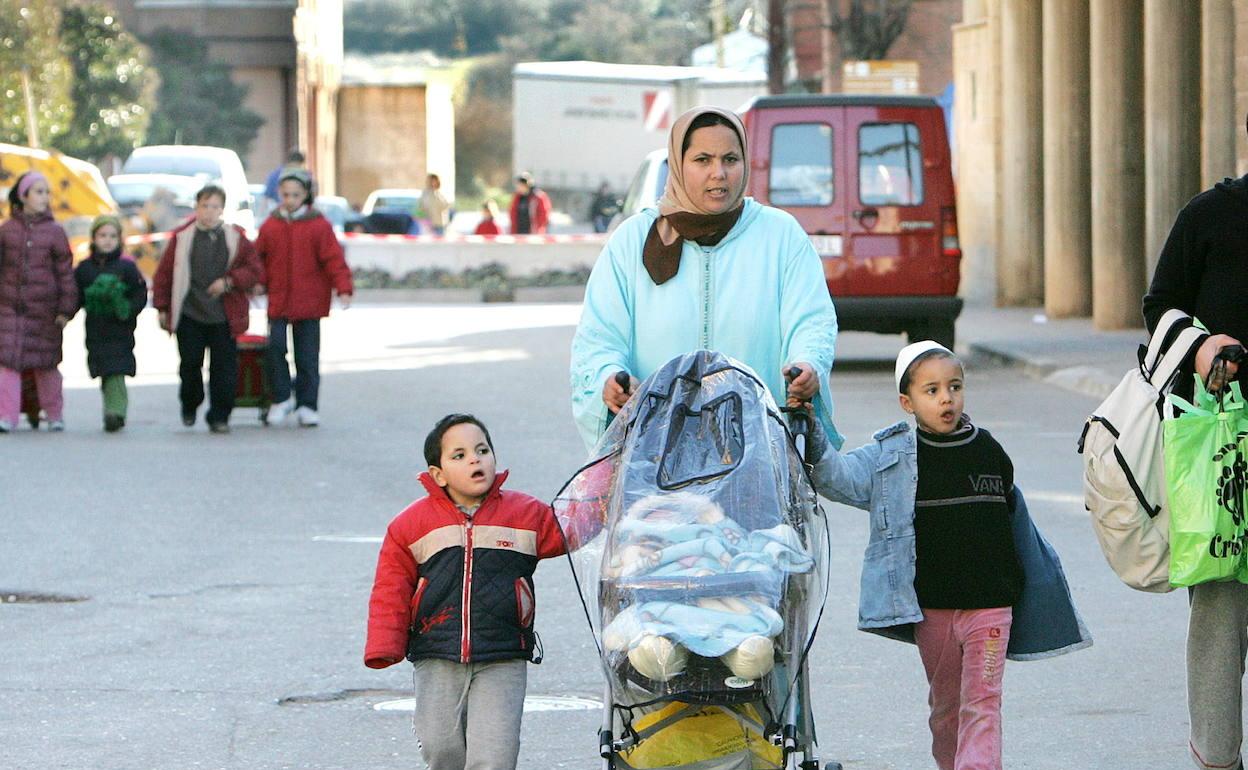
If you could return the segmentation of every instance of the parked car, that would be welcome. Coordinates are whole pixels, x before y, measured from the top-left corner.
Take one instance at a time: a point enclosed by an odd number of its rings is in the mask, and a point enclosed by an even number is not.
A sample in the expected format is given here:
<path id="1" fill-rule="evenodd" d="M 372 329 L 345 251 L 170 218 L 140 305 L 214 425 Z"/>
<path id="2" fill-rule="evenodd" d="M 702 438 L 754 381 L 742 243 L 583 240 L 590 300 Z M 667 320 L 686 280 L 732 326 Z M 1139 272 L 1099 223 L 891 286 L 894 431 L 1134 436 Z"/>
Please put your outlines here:
<path id="1" fill-rule="evenodd" d="M 420 201 L 422 190 L 413 188 L 389 188 L 375 190 L 369 194 L 361 210 L 363 216 L 368 216 L 378 209 L 403 209 L 414 218 L 417 218 L 422 211 L 420 207 Z"/>
<path id="2" fill-rule="evenodd" d="M 204 184 L 196 178 L 170 174 L 117 174 L 107 178 L 107 185 L 122 214 L 127 217 L 141 215 L 149 204 L 169 207 L 173 216 L 184 218 L 192 214 L 195 204 L 195 195 Z"/>
<path id="3" fill-rule="evenodd" d="M 337 196 L 317 196 L 314 201 L 314 205 L 330 222 L 336 233 L 348 232 L 360 232 L 364 231 L 363 222 L 363 216 L 353 208 L 345 197 Z"/>
<path id="4" fill-rule="evenodd" d="M 266 218 L 276 209 L 277 203 L 265 195 L 265 185 L 249 183 L 248 188 L 250 202 L 257 228 L 261 225 Z"/>
<path id="5" fill-rule="evenodd" d="M 790 212 L 805 229 L 822 260 L 841 330 L 905 333 L 910 340 L 933 339 L 952 348 L 955 336 L 955 323 L 964 302 L 957 296 L 961 261 L 951 160 L 943 114 L 936 100 L 927 97 L 838 95 L 779 95 L 752 99 L 742 113 L 747 133 L 752 177 L 746 195 Z M 657 150 L 646 156 L 626 194 L 621 218 L 656 204 L 667 178 L 666 150 Z"/>
<path id="6" fill-rule="evenodd" d="M 241 160 L 232 149 L 192 145 L 154 145 L 137 148 L 123 164 L 122 174 L 155 173 L 179 175 L 198 179 L 201 187 L 209 183 L 219 184 L 226 192 L 225 220 L 251 230 L 256 227 L 256 219 L 252 208 L 250 192 Z"/>

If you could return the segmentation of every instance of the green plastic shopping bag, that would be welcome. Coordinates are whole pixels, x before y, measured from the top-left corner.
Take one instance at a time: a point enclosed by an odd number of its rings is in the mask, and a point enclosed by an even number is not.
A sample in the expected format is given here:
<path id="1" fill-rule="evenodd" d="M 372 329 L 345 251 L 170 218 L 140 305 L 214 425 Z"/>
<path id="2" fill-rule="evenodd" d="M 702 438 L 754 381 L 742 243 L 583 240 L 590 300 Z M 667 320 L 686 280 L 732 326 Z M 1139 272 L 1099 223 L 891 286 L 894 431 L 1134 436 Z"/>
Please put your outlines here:
<path id="1" fill-rule="evenodd" d="M 1170 583 L 1175 586 L 1189 586 L 1206 582 L 1237 579 L 1248 583 L 1248 555 L 1245 542 L 1248 469 L 1248 422 L 1239 383 L 1232 383 L 1225 395 L 1220 398 L 1207 392 L 1198 376 L 1193 404 L 1171 394 L 1168 401 L 1179 410 L 1176 417 L 1167 417 L 1163 427 L 1164 462 L 1170 519 Z"/>

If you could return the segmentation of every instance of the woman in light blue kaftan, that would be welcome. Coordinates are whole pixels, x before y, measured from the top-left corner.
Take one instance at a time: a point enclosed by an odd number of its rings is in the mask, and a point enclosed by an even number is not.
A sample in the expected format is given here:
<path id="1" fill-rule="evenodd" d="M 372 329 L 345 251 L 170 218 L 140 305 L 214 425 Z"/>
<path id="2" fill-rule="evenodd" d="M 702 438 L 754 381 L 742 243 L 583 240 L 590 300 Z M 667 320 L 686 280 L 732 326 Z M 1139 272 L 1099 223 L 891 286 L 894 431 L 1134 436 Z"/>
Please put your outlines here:
<path id="1" fill-rule="evenodd" d="M 743 128 L 734 113 L 702 106 L 684 114 L 673 126 L 669 144 L 669 179 L 658 209 L 647 209 L 623 222 L 611 236 L 595 264 L 588 283 L 583 312 L 573 341 L 570 372 L 574 418 L 584 442 L 592 450 L 620 402 L 608 405 L 611 380 L 620 370 L 642 380 L 675 356 L 700 349 L 717 350 L 750 366 L 782 406 L 791 394 L 810 402 L 834 448 L 842 443 L 833 423 L 833 406 L 828 379 L 833 363 L 838 324 L 820 261 L 806 233 L 790 214 L 743 197 L 749 170 Z M 783 372 L 795 364 L 803 368 L 802 391 L 790 390 Z M 711 128 L 727 139 L 722 152 L 701 139 L 716 136 Z"/>

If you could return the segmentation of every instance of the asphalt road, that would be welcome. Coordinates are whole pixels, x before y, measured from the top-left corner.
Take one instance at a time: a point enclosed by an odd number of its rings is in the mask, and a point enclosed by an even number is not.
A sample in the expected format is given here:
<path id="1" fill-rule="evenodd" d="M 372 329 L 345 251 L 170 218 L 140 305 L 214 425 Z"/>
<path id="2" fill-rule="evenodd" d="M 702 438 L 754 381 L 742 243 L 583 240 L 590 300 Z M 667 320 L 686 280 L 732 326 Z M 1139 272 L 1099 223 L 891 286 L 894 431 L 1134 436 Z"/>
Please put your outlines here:
<path id="1" fill-rule="evenodd" d="M 0 768 L 419 768 L 409 715 L 374 706 L 411 695 L 410 666 L 374 672 L 361 665 L 367 601 L 380 536 L 392 516 L 417 495 L 422 438 L 435 419 L 450 411 L 473 411 L 490 425 L 510 486 L 549 499 L 584 456 L 568 411 L 567 352 L 578 307 L 503 306 L 357 307 L 325 322 L 321 428 L 260 427 L 252 410 L 237 411 L 231 436 L 179 425 L 173 347 L 145 313 L 140 345 L 141 375 L 131 387 L 131 420 L 121 436 L 99 431 L 99 394 L 84 372 L 79 319 L 67 337 L 67 433 L 18 432 L 0 438 L 0 593 L 41 592 L 86 597 L 73 603 L 0 603 Z M 1009 450 L 1037 522 L 1062 554 L 1076 598 L 1097 643 L 1089 650 L 1044 662 L 1010 663 L 1005 679 L 1005 757 L 1009 769 L 1187 767 L 1183 662 L 1185 597 L 1140 595 L 1120 585 L 1104 564 L 1082 507 L 1075 439 L 1092 402 L 1008 371 L 971 364 L 966 409 Z M 857 579 L 866 533 L 864 513 L 828 503 L 833 536 L 832 595 L 812 657 L 813 705 L 824 755 L 857 770 L 934 768 L 927 749 L 925 684 L 916 649 L 854 630 Z M 546 562 L 538 572 L 538 624 L 548 659 L 530 671 L 529 695 L 601 697 L 601 679 L 590 636 L 564 561 Z M 854 446 L 899 417 L 890 370 L 902 338 L 845 334 L 833 380 L 840 427 Z M 530 769 L 595 767 L 597 711 L 531 711 L 525 716 L 520 766 Z"/>

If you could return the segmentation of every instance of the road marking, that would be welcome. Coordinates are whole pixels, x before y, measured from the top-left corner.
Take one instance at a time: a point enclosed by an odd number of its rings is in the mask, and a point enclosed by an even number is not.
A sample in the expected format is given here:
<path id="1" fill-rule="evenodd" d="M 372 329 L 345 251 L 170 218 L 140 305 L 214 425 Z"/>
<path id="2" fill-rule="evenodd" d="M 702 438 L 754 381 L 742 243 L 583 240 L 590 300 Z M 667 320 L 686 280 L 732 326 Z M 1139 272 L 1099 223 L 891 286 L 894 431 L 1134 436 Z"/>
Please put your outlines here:
<path id="1" fill-rule="evenodd" d="M 1076 505 L 1080 507 L 1080 511 L 1082 511 L 1084 502 L 1084 497 L 1080 494 L 1069 493 L 1065 492 L 1043 491 L 1026 491 L 1025 498 L 1029 500 L 1064 505 Z"/>
<path id="2" fill-rule="evenodd" d="M 542 696 L 526 696 L 524 703 L 524 712 L 573 711 L 602 709 L 602 702 L 596 699 L 573 696 Z M 404 698 L 381 702 L 374 705 L 374 710 L 381 712 L 412 712 L 415 708 L 415 698 Z"/>

